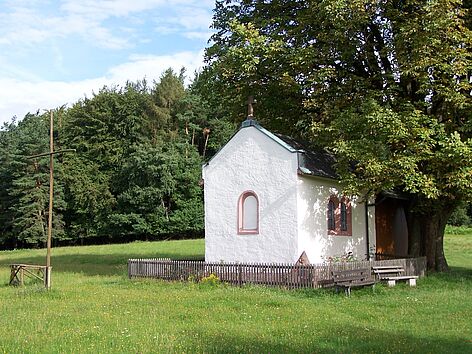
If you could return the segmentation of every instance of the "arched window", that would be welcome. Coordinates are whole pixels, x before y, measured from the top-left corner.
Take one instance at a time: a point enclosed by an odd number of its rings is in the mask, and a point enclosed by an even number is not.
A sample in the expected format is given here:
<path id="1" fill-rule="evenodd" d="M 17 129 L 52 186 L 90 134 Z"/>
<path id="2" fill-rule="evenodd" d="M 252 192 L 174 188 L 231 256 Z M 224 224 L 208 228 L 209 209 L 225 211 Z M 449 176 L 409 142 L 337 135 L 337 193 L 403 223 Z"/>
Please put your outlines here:
<path id="1" fill-rule="evenodd" d="M 342 197 L 340 201 L 335 195 L 332 195 L 329 200 L 327 206 L 327 229 L 329 235 L 350 236 L 352 235 L 351 208 L 351 203 L 346 197 Z"/>
<path id="2" fill-rule="evenodd" d="M 252 191 L 247 191 L 242 193 L 239 199 L 238 206 L 238 234 L 259 234 L 259 201 L 257 195 Z"/>

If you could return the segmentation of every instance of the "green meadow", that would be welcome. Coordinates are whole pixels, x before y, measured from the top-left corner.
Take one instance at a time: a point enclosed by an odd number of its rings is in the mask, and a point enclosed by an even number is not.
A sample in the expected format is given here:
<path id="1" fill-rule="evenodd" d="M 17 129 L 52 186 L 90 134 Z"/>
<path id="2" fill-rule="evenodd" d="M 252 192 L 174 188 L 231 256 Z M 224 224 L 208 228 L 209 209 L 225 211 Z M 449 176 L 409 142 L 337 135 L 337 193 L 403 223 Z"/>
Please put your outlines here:
<path id="1" fill-rule="evenodd" d="M 472 229 L 448 229 L 445 245 L 451 272 L 447 274 L 434 274 L 418 281 L 417 288 L 410 288 L 403 284 L 390 288 L 382 286 L 354 291 L 350 298 L 329 290 L 315 290 L 293 291 L 252 286 L 240 288 L 219 284 L 172 283 L 153 280 L 128 280 L 126 272 L 127 258 L 168 257 L 178 259 L 202 259 L 204 252 L 204 240 L 194 240 L 155 242 L 136 242 L 130 244 L 53 248 L 53 282 L 51 291 L 44 291 L 41 283 L 30 282 L 23 287 L 8 287 L 10 263 L 44 263 L 45 250 L 20 250 L 0 252 L 0 352 L 7 353 L 291 353 L 459 353 L 472 352 Z"/>

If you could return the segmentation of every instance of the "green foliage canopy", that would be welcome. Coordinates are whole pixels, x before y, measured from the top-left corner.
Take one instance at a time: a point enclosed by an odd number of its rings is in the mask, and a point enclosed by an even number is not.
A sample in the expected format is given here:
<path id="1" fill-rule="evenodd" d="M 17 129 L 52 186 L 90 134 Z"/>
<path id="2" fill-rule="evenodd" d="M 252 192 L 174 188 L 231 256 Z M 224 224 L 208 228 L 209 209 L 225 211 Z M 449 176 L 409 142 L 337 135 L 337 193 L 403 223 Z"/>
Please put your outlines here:
<path id="1" fill-rule="evenodd" d="M 305 1 L 283 0 L 269 2 L 261 0 L 235 1 L 217 1 L 213 25 L 216 33 L 206 55 L 207 91 L 219 92 L 219 100 L 225 101 L 236 110 L 250 93 L 258 98 L 257 118 L 272 129 L 300 136 L 335 153 L 338 159 L 338 171 L 347 192 L 369 197 L 385 190 L 399 190 L 410 195 L 409 216 L 420 224 L 421 236 L 417 241 L 412 237 L 411 252 L 425 254 L 431 269 L 443 270 L 447 268 L 442 248 L 442 237 L 447 218 L 459 201 L 472 199 L 471 38 L 470 1 L 446 0 L 424 1 L 387 1 L 357 0 Z"/>
<path id="2" fill-rule="evenodd" d="M 62 107 L 54 111 L 56 121 L 54 133 L 56 149 L 76 149 L 76 153 L 55 156 L 55 200 L 53 240 L 57 243 L 77 244 L 177 237 L 201 236 L 203 229 L 203 202 L 200 176 L 204 153 L 208 159 L 233 133 L 234 126 L 221 117 L 210 117 L 208 105 L 196 90 L 184 87 L 184 70 L 178 75 L 168 68 L 151 87 L 145 80 L 134 83 L 128 82 L 122 87 L 104 87 L 97 93 L 78 101 L 69 108 Z M 43 246 L 47 222 L 49 161 L 47 157 L 29 160 L 28 156 L 48 151 L 48 117 L 36 114 L 26 116 L 21 122 L 6 124 L 0 131 L 0 247 L 7 248 Z"/>

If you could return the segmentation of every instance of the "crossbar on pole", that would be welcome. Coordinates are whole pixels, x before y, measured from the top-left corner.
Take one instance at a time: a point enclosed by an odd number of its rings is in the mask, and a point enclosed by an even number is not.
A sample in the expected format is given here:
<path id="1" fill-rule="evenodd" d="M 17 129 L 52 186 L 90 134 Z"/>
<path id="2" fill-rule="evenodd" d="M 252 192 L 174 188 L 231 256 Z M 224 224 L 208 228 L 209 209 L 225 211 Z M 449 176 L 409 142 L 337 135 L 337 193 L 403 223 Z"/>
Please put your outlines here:
<path id="1" fill-rule="evenodd" d="M 50 289 L 51 285 L 51 261 L 52 233 L 53 211 L 53 204 L 54 164 L 54 160 L 53 158 L 55 154 L 70 152 L 76 152 L 76 149 L 66 149 L 62 150 L 54 151 L 54 139 L 53 135 L 54 131 L 53 112 L 51 109 L 50 114 L 50 151 L 46 153 L 43 153 L 26 157 L 30 159 L 46 156 L 49 156 L 50 160 L 50 167 L 49 190 L 49 204 L 48 225 L 47 248 L 46 263 L 46 267 L 44 277 L 44 282 L 46 289 Z"/>

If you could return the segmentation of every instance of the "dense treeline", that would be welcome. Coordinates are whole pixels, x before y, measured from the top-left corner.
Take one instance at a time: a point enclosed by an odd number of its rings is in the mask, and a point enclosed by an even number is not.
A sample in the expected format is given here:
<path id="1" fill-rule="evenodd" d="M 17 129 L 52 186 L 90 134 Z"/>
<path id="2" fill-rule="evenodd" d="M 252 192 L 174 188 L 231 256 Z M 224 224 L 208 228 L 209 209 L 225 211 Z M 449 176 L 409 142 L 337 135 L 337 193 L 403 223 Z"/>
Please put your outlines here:
<path id="1" fill-rule="evenodd" d="M 448 224 L 454 226 L 472 226 L 472 203 L 463 203 L 458 205 L 458 206 L 455 210 L 451 215 L 448 221 Z"/>
<path id="2" fill-rule="evenodd" d="M 54 244 L 76 244 L 127 241 L 137 239 L 161 239 L 173 237 L 193 237 L 202 235 L 204 224 L 202 189 L 200 184 L 201 164 L 219 148 L 234 132 L 234 125 L 212 112 L 193 87 L 186 89 L 183 84 L 183 71 L 179 76 L 169 69 L 150 88 L 146 81 L 128 83 L 123 87 L 105 87 L 91 97 L 82 99 L 68 108 L 62 107 L 54 110 L 55 122 L 55 149 L 76 149 L 76 153 L 58 155 L 55 159 Z M 29 156 L 49 151 L 49 112 L 43 114 L 29 114 L 20 121 L 5 124 L 0 132 L 0 248 L 41 247 L 45 243 L 48 217 L 49 157 L 28 159 Z"/>
<path id="3" fill-rule="evenodd" d="M 92 97 L 81 100 L 69 108 L 57 108 L 56 148 L 74 148 L 78 153 L 57 157 L 57 186 L 55 194 L 55 241 L 66 243 L 98 242 L 144 238 L 186 237 L 201 234 L 203 229 L 202 189 L 199 185 L 201 165 L 234 131 L 236 122 L 244 119 L 246 98 L 251 94 L 257 99 L 256 118 L 271 131 L 293 135 L 332 152 L 337 158 L 337 170 L 345 193 L 359 195 L 366 199 L 386 190 L 401 192 L 406 197 L 405 208 L 409 237 L 409 254 L 426 256 L 429 270 L 448 270 L 443 248 L 444 227 L 450 216 L 468 223 L 472 196 L 472 21 L 470 0 L 408 1 L 339 0 L 313 1 L 217 0 L 213 20 L 214 35 L 206 52 L 206 66 L 188 90 L 183 87 L 183 76 L 168 71 L 150 88 L 146 82 L 130 83 L 121 88 L 104 88 Z M 47 158 L 30 160 L 26 157 L 47 150 L 47 115 L 36 114 L 6 125 L 0 135 L 0 246 L 7 247 L 39 246 L 44 242 L 47 214 Z"/>

